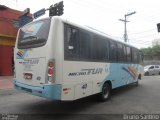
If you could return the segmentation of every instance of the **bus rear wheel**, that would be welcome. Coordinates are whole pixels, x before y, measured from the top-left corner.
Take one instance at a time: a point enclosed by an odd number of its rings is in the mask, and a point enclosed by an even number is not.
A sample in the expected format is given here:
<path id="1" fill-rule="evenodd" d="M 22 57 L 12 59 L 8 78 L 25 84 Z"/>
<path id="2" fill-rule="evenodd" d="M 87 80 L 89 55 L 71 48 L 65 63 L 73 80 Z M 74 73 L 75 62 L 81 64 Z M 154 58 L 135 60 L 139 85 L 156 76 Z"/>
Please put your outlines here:
<path id="1" fill-rule="evenodd" d="M 138 79 L 135 83 L 135 85 L 137 88 L 139 84 L 139 80 Z"/>
<path id="2" fill-rule="evenodd" d="M 100 96 L 100 100 L 103 102 L 108 100 L 110 98 L 111 94 L 111 88 L 109 84 L 108 83 L 104 83 L 102 90 L 102 92 L 98 95 Z"/>

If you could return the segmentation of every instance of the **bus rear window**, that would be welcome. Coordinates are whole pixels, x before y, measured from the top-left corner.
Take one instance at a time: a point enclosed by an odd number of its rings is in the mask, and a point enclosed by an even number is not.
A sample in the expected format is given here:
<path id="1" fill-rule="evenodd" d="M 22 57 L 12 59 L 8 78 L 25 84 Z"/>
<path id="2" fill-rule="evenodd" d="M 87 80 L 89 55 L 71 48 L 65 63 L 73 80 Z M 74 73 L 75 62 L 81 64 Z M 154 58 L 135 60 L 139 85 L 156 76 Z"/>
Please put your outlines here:
<path id="1" fill-rule="evenodd" d="M 44 19 L 46 20 L 37 21 L 29 24 L 21 28 L 19 33 L 18 42 L 18 48 L 21 49 L 32 48 L 39 47 L 45 45 L 48 38 L 49 31 L 50 27 L 50 19 Z"/>

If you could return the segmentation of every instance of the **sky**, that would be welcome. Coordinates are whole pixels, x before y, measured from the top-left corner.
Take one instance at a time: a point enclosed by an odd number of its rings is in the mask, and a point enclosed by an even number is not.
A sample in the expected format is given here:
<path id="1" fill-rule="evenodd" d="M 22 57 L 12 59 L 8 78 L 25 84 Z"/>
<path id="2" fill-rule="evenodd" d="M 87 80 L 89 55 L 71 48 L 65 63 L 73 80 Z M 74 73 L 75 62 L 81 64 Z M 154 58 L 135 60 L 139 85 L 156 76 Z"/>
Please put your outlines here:
<path id="1" fill-rule="evenodd" d="M 127 17 L 127 26 L 128 40 L 128 44 L 132 45 L 139 48 L 143 48 L 152 47 L 152 41 L 156 39 L 160 39 L 160 33 L 157 32 L 157 23 L 160 23 L 160 1 L 158 0 L 63 0 L 64 2 L 64 14 L 61 16 L 78 24 L 89 26 L 105 33 L 110 37 L 120 41 L 124 41 L 124 22 L 123 22 L 118 19 L 124 19 L 124 15 L 135 11 L 137 13 Z M 43 8 L 48 8 L 56 3 L 62 1 L 60 0 L 6 0 L 0 0 L 0 4 L 3 5 L 7 6 L 13 9 L 16 9 L 22 11 L 26 9 L 26 8 L 30 8 L 32 14 L 39 10 Z M 43 16 L 39 18 L 48 17 L 49 13 L 47 11 L 46 14 Z"/>

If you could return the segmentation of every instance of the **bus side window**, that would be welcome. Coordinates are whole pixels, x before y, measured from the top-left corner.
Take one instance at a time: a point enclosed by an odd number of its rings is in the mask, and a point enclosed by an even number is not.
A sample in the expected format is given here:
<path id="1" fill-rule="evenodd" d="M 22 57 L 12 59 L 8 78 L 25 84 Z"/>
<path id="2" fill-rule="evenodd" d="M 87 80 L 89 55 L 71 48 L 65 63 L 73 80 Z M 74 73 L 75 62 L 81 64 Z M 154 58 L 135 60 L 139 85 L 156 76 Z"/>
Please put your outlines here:
<path id="1" fill-rule="evenodd" d="M 109 44 L 108 40 L 105 39 L 105 38 L 98 36 L 94 36 L 93 39 L 93 44 L 92 51 L 93 51 L 92 55 L 92 59 L 95 61 L 100 62 L 104 62 L 108 61 L 109 57 L 109 46 L 108 48 Z"/>
<path id="2" fill-rule="evenodd" d="M 124 58 L 125 60 L 124 55 L 124 51 L 123 44 L 119 43 L 117 43 L 117 51 L 118 55 L 117 53 L 118 58 L 118 62 L 124 62 Z"/>
<path id="3" fill-rule="evenodd" d="M 89 32 L 82 30 L 80 30 L 80 41 L 79 39 L 80 47 L 80 60 L 91 61 L 92 60 L 91 57 L 91 37 L 89 33 Z"/>
<path id="4" fill-rule="evenodd" d="M 139 63 L 143 63 L 144 55 L 142 51 L 139 51 L 138 61 Z"/>
<path id="5" fill-rule="evenodd" d="M 112 62 L 116 62 L 117 60 L 117 47 L 115 42 L 114 41 L 110 41 L 110 45 L 109 56 L 109 60 Z"/>
<path id="6" fill-rule="evenodd" d="M 65 53 L 65 59 L 79 59 L 79 33 L 78 29 L 74 28 L 70 27 L 72 26 L 66 25 L 65 26 L 65 31 L 64 29 L 65 38 L 64 36 L 65 40 L 65 50 L 64 55 Z"/>
<path id="7" fill-rule="evenodd" d="M 131 49 L 128 45 L 126 48 L 127 56 L 127 62 L 131 63 L 132 62 Z"/>
<path id="8" fill-rule="evenodd" d="M 127 52 L 126 48 L 127 50 L 126 45 L 123 45 L 123 49 L 124 57 L 124 63 L 128 62 L 127 61 Z"/>
<path id="9" fill-rule="evenodd" d="M 138 63 L 138 50 L 137 50 L 134 48 L 132 48 L 132 62 L 134 63 Z"/>
<path id="10" fill-rule="evenodd" d="M 78 48 L 79 42 L 78 44 L 79 40 L 78 35 L 78 30 L 76 29 L 70 29 L 69 33 L 70 31 L 69 35 L 68 44 L 69 42 L 68 47 L 69 50 L 74 50 L 71 52 L 75 53 L 79 52 L 78 51 L 79 46 Z"/>

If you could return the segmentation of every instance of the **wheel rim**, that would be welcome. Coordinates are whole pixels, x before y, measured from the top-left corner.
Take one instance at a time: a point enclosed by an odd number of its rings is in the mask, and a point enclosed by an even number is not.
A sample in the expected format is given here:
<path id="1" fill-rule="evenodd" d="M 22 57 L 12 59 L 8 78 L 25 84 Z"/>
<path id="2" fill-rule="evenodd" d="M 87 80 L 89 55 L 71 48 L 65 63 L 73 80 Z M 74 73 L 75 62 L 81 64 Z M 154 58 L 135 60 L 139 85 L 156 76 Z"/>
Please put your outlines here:
<path id="1" fill-rule="evenodd" d="M 105 99 L 108 98 L 109 94 L 109 90 L 107 86 L 105 86 L 103 90 L 103 95 Z"/>

